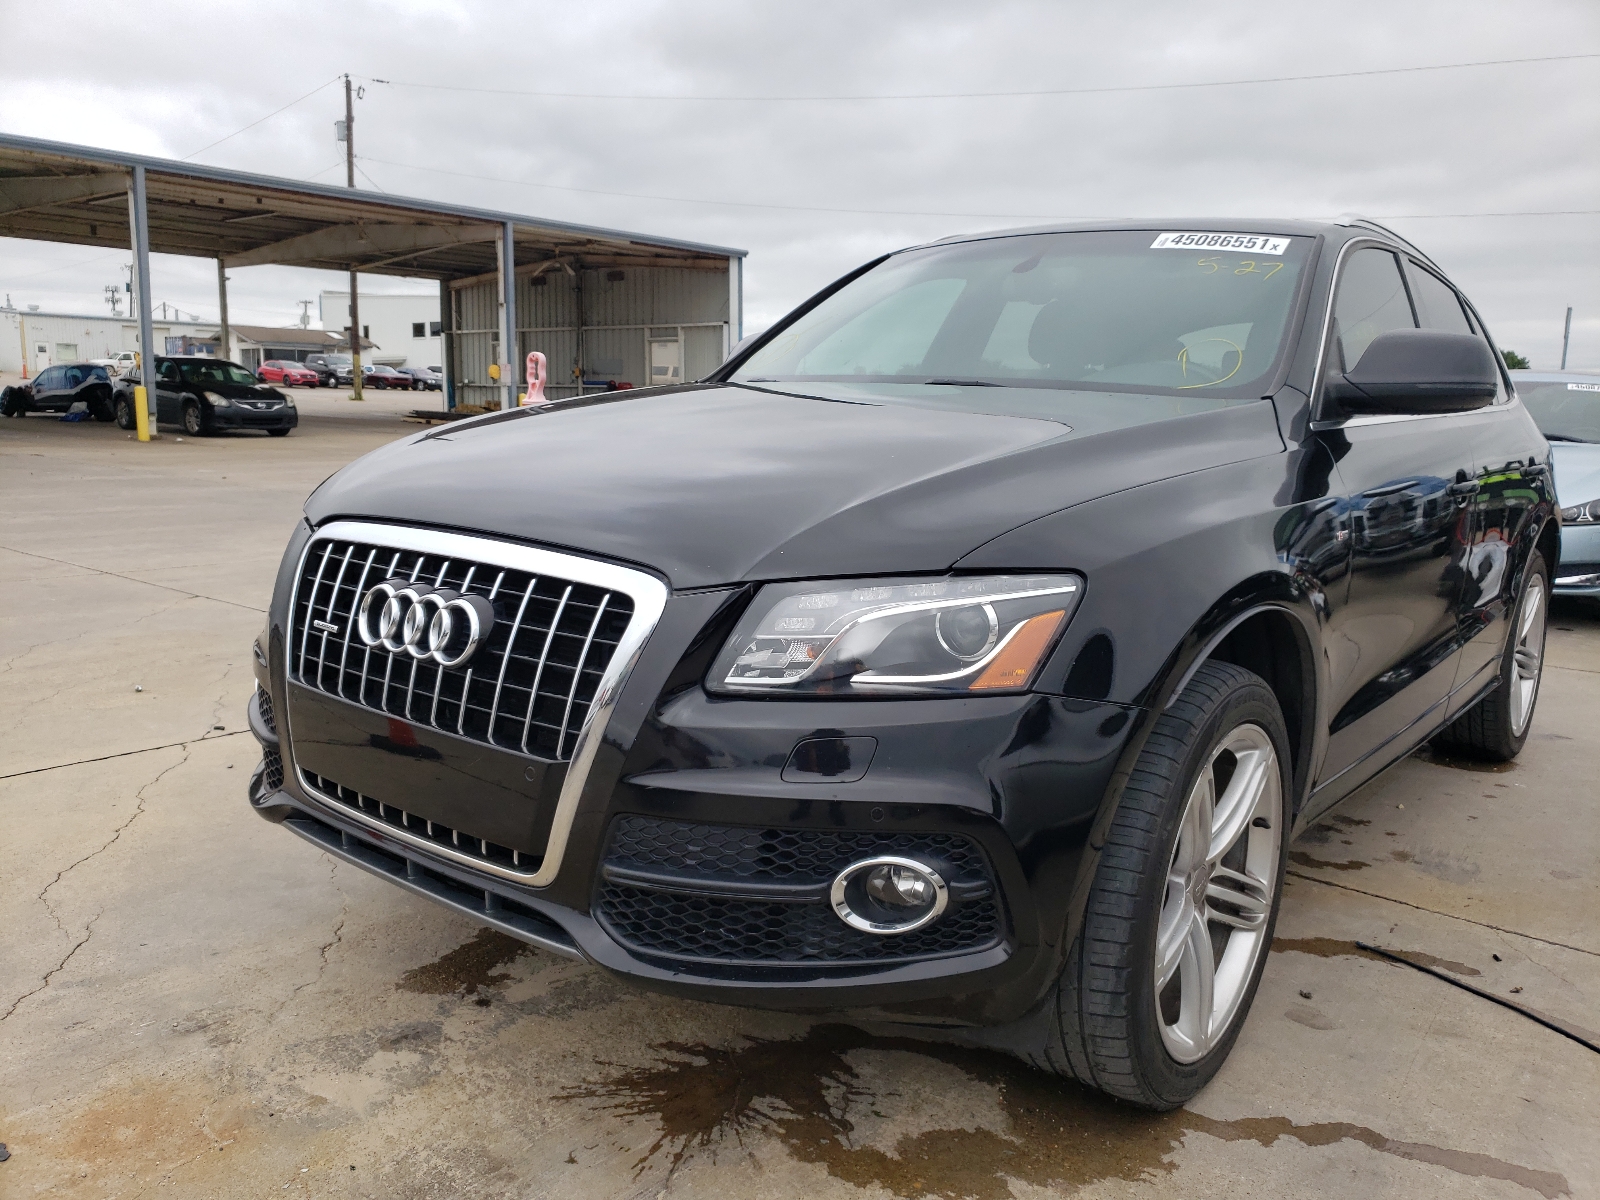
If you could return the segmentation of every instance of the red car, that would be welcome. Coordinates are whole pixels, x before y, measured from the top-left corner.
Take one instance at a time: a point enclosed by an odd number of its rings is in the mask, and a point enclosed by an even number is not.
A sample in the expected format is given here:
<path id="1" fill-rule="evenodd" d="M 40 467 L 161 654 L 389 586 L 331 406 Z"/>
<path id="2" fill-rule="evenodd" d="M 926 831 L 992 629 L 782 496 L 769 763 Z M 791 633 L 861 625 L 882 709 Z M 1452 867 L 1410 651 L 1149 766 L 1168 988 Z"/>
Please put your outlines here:
<path id="1" fill-rule="evenodd" d="M 261 364 L 256 373 L 258 378 L 263 382 L 280 384 L 287 387 L 291 387 L 304 385 L 314 387 L 319 386 L 319 377 L 316 371 L 305 367 L 295 362 L 282 360 L 269 360 Z"/>

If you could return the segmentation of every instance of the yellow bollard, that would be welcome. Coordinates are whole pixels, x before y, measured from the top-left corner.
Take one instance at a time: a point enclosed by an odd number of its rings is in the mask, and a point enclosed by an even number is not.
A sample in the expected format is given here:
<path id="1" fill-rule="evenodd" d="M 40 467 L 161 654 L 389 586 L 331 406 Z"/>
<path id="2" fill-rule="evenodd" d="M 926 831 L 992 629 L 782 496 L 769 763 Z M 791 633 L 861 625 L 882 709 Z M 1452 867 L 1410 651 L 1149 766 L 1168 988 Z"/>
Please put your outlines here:
<path id="1" fill-rule="evenodd" d="M 149 442 L 151 435 L 148 416 L 148 395 L 147 390 L 143 385 L 134 387 L 134 403 L 137 433 L 137 439 L 142 442 Z"/>

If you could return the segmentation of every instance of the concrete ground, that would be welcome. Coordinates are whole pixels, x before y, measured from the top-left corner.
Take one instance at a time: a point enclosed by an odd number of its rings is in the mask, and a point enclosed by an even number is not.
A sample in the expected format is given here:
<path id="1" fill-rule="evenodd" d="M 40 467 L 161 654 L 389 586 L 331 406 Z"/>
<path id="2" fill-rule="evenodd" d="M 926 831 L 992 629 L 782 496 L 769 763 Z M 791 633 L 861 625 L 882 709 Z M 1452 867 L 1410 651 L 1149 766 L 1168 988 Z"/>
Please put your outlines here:
<path id="1" fill-rule="evenodd" d="M 1414 758 L 1353 799 L 1296 847 L 1274 954 L 1240 1042 L 1218 1079 L 1187 1108 L 1161 1117 L 1107 1103 L 994 1055 L 866 1036 L 828 1023 L 639 994 L 595 969 L 530 950 L 327 857 L 249 812 L 242 793 L 258 753 L 244 726 L 250 655 L 283 543 L 309 490 L 341 463 L 410 429 L 392 414 L 435 398 L 387 397 L 361 405 L 299 390 L 304 423 L 293 437 L 166 438 L 144 447 L 114 427 L 29 418 L 0 428 L 0 1080 L 0 1196 L 753 1196 L 770 1197 L 1319 1196 L 1600 1197 L 1600 1055 L 1510 1009 L 1356 949 L 1357 938 L 1406 951 L 1444 973 L 1588 1031 L 1600 1030 L 1599 835 L 1600 617 L 1558 608 L 1533 738 L 1516 764 L 1494 771 Z"/>

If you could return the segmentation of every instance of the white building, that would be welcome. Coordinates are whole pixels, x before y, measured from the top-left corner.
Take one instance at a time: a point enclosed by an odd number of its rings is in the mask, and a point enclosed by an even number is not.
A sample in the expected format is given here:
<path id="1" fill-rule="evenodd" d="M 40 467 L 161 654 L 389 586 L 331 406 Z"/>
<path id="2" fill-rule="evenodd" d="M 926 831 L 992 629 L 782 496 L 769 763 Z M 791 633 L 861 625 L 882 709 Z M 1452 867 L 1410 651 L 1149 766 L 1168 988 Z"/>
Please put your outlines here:
<path id="1" fill-rule="evenodd" d="M 363 336 L 373 343 L 374 349 L 363 355 L 364 361 L 391 366 L 431 367 L 443 364 L 440 301 L 438 292 L 414 294 L 361 294 L 359 304 Z M 348 291 L 322 291 L 319 300 L 319 310 L 323 329 L 344 337 L 350 325 L 350 300 Z"/>
<path id="2" fill-rule="evenodd" d="M 0 307 L 0 373 L 21 374 L 25 353 L 29 377 L 54 363 L 109 358 L 123 350 L 139 350 L 137 319 L 106 314 L 73 314 Z M 157 320 L 152 330 L 160 353 L 215 353 L 219 327 L 217 323 Z"/>

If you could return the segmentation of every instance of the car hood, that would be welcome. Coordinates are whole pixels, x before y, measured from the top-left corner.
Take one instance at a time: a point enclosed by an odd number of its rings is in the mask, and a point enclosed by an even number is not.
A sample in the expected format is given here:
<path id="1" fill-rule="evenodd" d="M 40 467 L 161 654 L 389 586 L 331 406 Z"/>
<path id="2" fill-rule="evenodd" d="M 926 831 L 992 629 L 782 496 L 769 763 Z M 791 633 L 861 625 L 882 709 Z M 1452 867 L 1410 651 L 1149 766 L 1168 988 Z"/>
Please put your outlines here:
<path id="1" fill-rule="evenodd" d="M 268 384 L 247 385 L 232 383 L 220 383 L 212 382 L 203 384 L 185 384 L 187 388 L 197 392 L 201 391 L 214 393 L 231 399 L 248 400 L 283 400 L 283 394 Z"/>
<path id="2" fill-rule="evenodd" d="M 923 387 L 915 405 L 890 389 L 830 388 L 825 396 L 743 386 L 697 385 L 617 393 L 488 415 L 393 443 L 354 462 L 325 482 L 306 504 L 313 525 L 340 516 L 459 528 L 582 551 L 653 567 L 679 588 L 771 579 L 942 571 L 984 542 L 1038 516 L 1146 482 L 1283 451 L 1272 404 L 1086 392 L 1047 392 L 1024 400 L 1052 418 L 962 412 L 960 389 Z"/>
<path id="3" fill-rule="evenodd" d="M 1551 445 L 1554 474 L 1559 504 L 1566 507 L 1584 504 L 1600 497 L 1600 443 L 1585 443 L 1553 441 Z"/>

